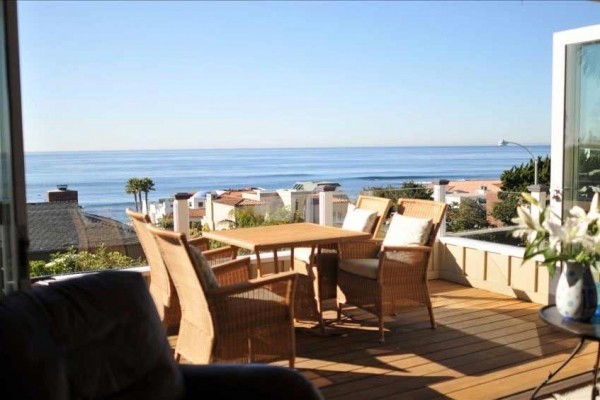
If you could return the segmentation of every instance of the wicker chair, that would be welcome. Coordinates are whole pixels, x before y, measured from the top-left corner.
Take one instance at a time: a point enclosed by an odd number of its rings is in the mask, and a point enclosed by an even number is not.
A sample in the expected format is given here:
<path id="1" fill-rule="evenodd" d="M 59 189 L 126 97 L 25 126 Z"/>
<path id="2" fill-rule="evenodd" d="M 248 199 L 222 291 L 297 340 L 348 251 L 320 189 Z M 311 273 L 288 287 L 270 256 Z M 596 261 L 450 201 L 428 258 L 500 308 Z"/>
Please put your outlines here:
<path id="1" fill-rule="evenodd" d="M 301 319 L 321 321 L 323 308 L 334 309 L 337 305 L 337 244 L 323 248 L 317 263 L 317 254 L 310 248 L 299 248 L 294 251 L 295 255 L 294 262 L 295 271 L 300 273 L 297 294 L 301 298 L 297 298 L 297 314 Z M 359 195 L 355 207 L 362 209 L 377 211 L 377 218 L 372 231 L 372 237 L 376 239 L 392 205 L 392 200 L 379 197 Z M 312 296 L 318 304 L 316 311 L 314 302 L 310 300 Z M 320 299 L 326 301 L 320 303 Z M 331 303 L 329 305 L 323 303 Z"/>
<path id="2" fill-rule="evenodd" d="M 293 299 L 297 274 L 292 272 L 282 273 L 263 278 L 250 280 L 250 265 L 249 258 L 243 258 L 219 265 L 212 268 L 219 285 L 212 289 L 202 273 L 197 273 L 198 265 L 194 263 L 192 254 L 184 234 L 149 228 L 158 245 L 163 259 L 179 295 L 182 314 L 181 324 L 175 350 L 176 360 L 182 357 L 193 363 L 248 362 L 270 362 L 283 359 L 288 360 L 290 367 L 294 367 L 295 355 L 295 335 L 293 321 Z"/>
<path id="3" fill-rule="evenodd" d="M 428 289 L 427 270 L 432 249 L 438 231 L 443 221 L 447 207 L 445 203 L 426 200 L 400 199 L 398 203 L 398 213 L 405 216 L 432 219 L 432 227 L 429 237 L 425 245 L 417 246 L 388 247 L 382 248 L 381 241 L 375 240 L 339 245 L 340 267 L 338 271 L 338 284 L 345 298 L 345 303 L 368 311 L 378 316 L 379 322 L 380 341 L 384 342 L 384 317 L 394 315 L 406 307 L 419 306 L 427 306 L 432 328 L 436 328 Z M 362 275 L 346 271 L 344 265 L 347 260 L 362 269 Z M 343 303 L 338 305 L 338 322 L 340 322 Z"/>
<path id="4" fill-rule="evenodd" d="M 177 293 L 162 259 L 158 248 L 155 241 L 147 227 L 150 223 L 150 219 L 147 215 L 135 212 L 127 209 L 126 212 L 131 221 L 139 239 L 147 260 L 150 270 L 150 285 L 149 289 L 158 311 L 162 323 L 168 334 L 176 334 L 181 318 L 181 312 Z M 224 247 L 213 250 L 208 250 L 209 246 L 208 239 L 204 238 L 191 239 L 189 243 L 199 248 L 212 266 L 223 262 L 230 261 L 236 258 L 236 252 L 230 247 Z"/>

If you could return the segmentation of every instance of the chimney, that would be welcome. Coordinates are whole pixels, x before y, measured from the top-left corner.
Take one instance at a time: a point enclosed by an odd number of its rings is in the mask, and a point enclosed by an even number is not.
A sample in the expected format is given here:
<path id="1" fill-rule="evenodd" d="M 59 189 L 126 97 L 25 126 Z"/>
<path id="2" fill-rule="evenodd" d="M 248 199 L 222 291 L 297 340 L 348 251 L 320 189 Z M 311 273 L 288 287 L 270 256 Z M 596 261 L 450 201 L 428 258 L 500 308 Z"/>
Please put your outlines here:
<path id="1" fill-rule="evenodd" d="M 59 184 L 56 189 L 47 192 L 46 201 L 49 202 L 62 202 L 66 201 L 71 202 L 78 202 L 78 192 L 74 190 L 69 190 L 68 185 L 64 184 Z"/>

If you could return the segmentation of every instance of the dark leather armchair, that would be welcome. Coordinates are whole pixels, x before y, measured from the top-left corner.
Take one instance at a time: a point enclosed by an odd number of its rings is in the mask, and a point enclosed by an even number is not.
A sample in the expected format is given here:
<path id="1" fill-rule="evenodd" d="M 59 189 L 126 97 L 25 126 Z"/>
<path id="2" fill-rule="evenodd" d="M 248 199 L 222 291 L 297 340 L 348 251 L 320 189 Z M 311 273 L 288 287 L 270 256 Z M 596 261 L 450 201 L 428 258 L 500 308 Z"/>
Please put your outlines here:
<path id="1" fill-rule="evenodd" d="M 0 301 L 0 399 L 178 399 L 182 398 L 223 399 L 321 399 L 320 393 L 302 376 L 292 369 L 265 365 L 214 365 L 208 366 L 176 364 L 153 303 L 142 277 L 137 273 L 113 271 L 87 275 L 34 287 L 30 290 L 13 294 Z"/>

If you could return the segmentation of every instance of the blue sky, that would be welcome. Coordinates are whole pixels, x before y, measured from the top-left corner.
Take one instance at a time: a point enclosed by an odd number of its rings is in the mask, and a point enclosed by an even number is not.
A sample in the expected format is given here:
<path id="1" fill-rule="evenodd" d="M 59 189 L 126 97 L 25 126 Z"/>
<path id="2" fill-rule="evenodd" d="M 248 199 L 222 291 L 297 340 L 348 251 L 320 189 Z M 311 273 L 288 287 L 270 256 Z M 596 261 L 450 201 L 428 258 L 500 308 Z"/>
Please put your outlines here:
<path id="1" fill-rule="evenodd" d="M 526 144 L 549 144 L 550 136 L 552 32 L 600 23 L 600 3 L 582 2 L 146 2 L 19 2 L 19 11 L 24 129 L 26 151 L 262 147 L 374 146 L 495 144 L 501 137 Z"/>

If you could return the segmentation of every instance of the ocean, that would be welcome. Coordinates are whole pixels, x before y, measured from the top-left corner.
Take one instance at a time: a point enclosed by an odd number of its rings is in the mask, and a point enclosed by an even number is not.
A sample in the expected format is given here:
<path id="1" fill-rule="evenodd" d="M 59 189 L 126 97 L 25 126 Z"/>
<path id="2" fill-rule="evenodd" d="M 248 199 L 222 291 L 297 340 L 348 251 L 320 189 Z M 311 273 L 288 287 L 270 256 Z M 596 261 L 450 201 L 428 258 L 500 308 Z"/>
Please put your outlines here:
<path id="1" fill-rule="evenodd" d="M 502 171 L 530 160 L 527 152 L 517 146 L 457 146 L 453 147 L 381 147 L 347 148 L 223 149 L 167 150 L 142 151 L 46 152 L 26 153 L 27 202 L 43 202 L 47 191 L 56 188 L 56 184 L 65 184 L 79 193 L 79 202 L 87 212 L 126 221 L 125 208 L 134 207 L 133 196 L 125 194 L 124 186 L 130 177 L 150 177 L 155 183 L 156 190 L 149 194 L 150 202 L 179 192 L 190 192 L 243 187 L 259 187 L 267 189 L 291 188 L 296 181 L 326 180 L 340 183 L 344 192 L 354 199 L 366 186 L 400 185 L 404 181 L 430 182 L 440 178 L 453 180 L 498 179 Z M 551 146 L 529 146 L 534 155 L 549 156 Z"/>

